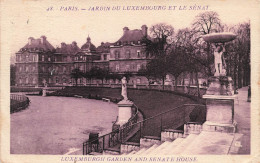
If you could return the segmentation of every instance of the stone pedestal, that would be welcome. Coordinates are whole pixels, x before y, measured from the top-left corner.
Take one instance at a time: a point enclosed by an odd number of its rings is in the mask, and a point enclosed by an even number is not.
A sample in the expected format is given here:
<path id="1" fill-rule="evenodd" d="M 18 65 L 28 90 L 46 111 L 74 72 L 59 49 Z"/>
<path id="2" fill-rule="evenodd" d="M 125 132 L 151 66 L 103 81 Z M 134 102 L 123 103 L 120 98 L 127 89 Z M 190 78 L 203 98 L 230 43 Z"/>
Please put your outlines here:
<path id="1" fill-rule="evenodd" d="M 119 102 L 118 105 L 119 111 L 118 120 L 116 124 L 120 125 L 120 126 L 126 123 L 131 118 L 132 114 L 132 108 L 134 104 L 132 101 L 128 100 L 123 100 Z"/>
<path id="2" fill-rule="evenodd" d="M 47 93 L 47 90 L 44 88 L 42 91 L 42 96 L 45 97 Z"/>
<path id="3" fill-rule="evenodd" d="M 232 80 L 230 77 L 224 76 L 216 77 L 214 76 L 209 79 L 210 84 L 208 89 L 206 93 L 203 97 L 206 101 L 207 113 L 206 117 L 206 121 L 203 125 L 203 130 L 209 131 L 230 132 L 235 132 L 236 124 L 234 121 L 234 102 L 235 96 L 233 95 L 232 84 Z"/>

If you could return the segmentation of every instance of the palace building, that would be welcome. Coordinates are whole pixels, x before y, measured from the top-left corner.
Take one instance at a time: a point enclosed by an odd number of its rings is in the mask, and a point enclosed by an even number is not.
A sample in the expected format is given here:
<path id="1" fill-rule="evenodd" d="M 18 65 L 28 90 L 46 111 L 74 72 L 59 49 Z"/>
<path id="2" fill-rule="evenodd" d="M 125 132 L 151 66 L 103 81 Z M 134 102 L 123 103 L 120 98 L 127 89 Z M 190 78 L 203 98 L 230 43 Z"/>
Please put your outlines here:
<path id="1" fill-rule="evenodd" d="M 97 67 L 109 70 L 110 73 L 119 73 L 117 74 L 131 73 L 132 75 L 129 81 L 130 83 L 143 84 L 147 84 L 148 80 L 144 77 L 137 75 L 138 70 L 143 66 L 145 66 L 149 60 L 145 52 L 145 45 L 142 40 L 146 38 L 150 39 L 147 35 L 147 26 L 143 25 L 140 29 L 129 30 L 128 27 L 123 28 L 123 35 L 119 40 L 114 43 L 102 42 L 100 46 L 97 47 L 91 43 L 91 39 L 88 35 L 85 45 L 84 43 L 80 48 L 74 40 L 71 44 L 61 43 L 60 47 L 55 48 L 48 42 L 46 37 L 42 35 L 39 39 L 35 39 L 32 37 L 28 38 L 28 43 L 16 53 L 16 86 L 43 86 L 45 83 L 49 86 L 70 85 L 76 82 L 74 80 L 71 76 L 72 69 L 78 68 L 83 72 L 89 71 L 93 67 Z M 84 78 L 80 78 L 78 83 L 84 85 L 88 84 L 91 82 L 95 84 L 101 82 L 98 80 L 89 81 Z"/>

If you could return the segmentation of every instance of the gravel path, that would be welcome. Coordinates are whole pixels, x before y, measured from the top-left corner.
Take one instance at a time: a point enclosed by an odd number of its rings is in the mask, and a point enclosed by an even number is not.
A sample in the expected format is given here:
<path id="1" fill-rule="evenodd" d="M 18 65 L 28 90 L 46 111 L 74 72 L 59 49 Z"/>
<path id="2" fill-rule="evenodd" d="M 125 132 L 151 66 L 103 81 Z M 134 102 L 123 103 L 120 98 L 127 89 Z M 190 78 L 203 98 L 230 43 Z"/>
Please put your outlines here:
<path id="1" fill-rule="evenodd" d="M 65 154 L 72 148 L 76 148 L 81 149 L 83 141 L 87 139 L 90 132 L 98 132 L 102 135 L 112 131 L 112 121 L 115 121 L 116 117 L 118 114 L 118 109 L 116 104 L 99 101 L 80 98 L 60 97 L 52 97 L 28 96 L 31 101 L 30 105 L 26 110 L 16 113 L 11 114 L 11 154 Z"/>

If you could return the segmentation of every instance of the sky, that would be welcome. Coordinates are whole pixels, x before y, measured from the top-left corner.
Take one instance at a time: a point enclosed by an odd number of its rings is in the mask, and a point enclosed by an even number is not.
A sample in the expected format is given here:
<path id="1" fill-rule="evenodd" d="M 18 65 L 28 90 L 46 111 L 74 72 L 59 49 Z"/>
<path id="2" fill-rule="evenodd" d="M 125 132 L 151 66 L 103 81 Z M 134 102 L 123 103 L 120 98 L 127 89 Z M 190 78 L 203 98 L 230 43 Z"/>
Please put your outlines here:
<path id="1" fill-rule="evenodd" d="M 60 46 L 60 42 L 71 43 L 75 40 L 80 48 L 86 41 L 86 37 L 90 36 L 92 42 L 95 46 L 99 46 L 101 42 L 115 42 L 123 35 L 123 27 L 127 26 L 130 29 L 140 29 L 143 24 L 145 24 L 149 27 L 154 24 L 161 23 L 166 23 L 172 25 L 176 31 L 181 28 L 190 27 L 192 22 L 198 14 L 206 10 L 179 10 L 179 6 L 208 6 L 208 11 L 214 11 L 218 13 L 222 22 L 229 25 L 241 23 L 249 20 L 254 13 L 250 12 L 254 6 L 254 0 L 250 3 L 246 3 L 243 1 L 236 1 L 237 3 L 233 1 L 175 1 L 171 0 L 157 1 L 148 0 L 140 1 L 135 0 L 133 1 L 122 0 L 116 1 L 101 1 L 94 3 L 96 1 L 68 1 L 64 0 L 58 1 L 39 1 L 25 0 L 21 1 L 3 1 L 1 6 L 2 14 L 1 26 L 2 28 L 2 39 L 8 47 L 6 47 L 9 55 L 13 55 L 28 42 L 29 37 L 39 38 L 40 36 L 45 35 L 50 43 L 55 47 Z M 169 6 L 177 6 L 178 10 L 137 11 L 129 10 L 130 11 L 123 10 L 123 6 L 164 6 L 168 9 Z M 121 6 L 120 11 L 88 11 L 89 7 L 97 7 L 106 6 L 110 7 L 117 6 Z M 80 11 L 60 11 L 60 8 L 64 7 L 72 6 L 75 10 L 76 6 Z M 48 7 L 53 7 L 53 11 L 47 11 Z M 81 10 L 82 8 L 87 10 Z"/>

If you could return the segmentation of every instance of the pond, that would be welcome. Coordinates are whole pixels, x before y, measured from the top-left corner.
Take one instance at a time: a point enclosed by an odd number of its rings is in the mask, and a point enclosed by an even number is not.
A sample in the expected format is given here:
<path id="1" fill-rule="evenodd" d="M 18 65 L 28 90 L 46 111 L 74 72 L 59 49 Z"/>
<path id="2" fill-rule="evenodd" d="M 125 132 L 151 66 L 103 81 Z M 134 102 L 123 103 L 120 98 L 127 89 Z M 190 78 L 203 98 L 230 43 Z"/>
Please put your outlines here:
<path id="1" fill-rule="evenodd" d="M 59 97 L 49 96 L 45 97 L 39 96 L 28 96 L 31 102 L 27 109 L 16 113 L 11 114 L 11 154 L 63 154 L 68 153 L 70 149 L 74 148 L 77 149 L 81 149 L 84 141 L 88 139 L 90 132 L 98 132 L 100 136 L 105 134 L 111 132 L 113 121 L 115 121 L 118 114 L 118 109 L 116 104 L 95 100 L 81 98 L 65 97 Z"/>

